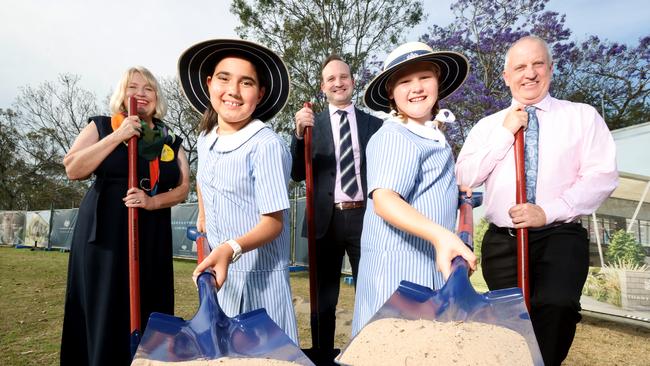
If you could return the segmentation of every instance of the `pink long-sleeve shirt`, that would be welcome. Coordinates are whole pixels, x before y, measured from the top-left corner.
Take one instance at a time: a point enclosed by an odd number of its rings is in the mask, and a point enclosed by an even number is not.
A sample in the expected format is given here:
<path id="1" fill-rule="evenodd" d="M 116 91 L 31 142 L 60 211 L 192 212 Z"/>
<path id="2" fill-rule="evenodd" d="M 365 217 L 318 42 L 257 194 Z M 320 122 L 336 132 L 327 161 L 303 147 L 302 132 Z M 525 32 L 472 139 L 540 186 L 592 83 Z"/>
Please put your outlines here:
<path id="1" fill-rule="evenodd" d="M 606 123 L 593 107 L 585 104 L 559 100 L 548 95 L 536 105 L 539 124 L 538 175 L 537 181 L 536 202 L 545 212 L 548 224 L 574 221 L 577 217 L 594 212 L 618 185 L 615 144 Z M 506 109 L 484 118 L 475 125 L 468 136 L 457 159 L 456 172 L 458 183 L 474 188 L 485 184 L 484 202 L 487 221 L 502 227 L 514 227 L 507 210 L 515 205 L 515 189 L 514 135 L 502 125 L 508 110 Z"/>

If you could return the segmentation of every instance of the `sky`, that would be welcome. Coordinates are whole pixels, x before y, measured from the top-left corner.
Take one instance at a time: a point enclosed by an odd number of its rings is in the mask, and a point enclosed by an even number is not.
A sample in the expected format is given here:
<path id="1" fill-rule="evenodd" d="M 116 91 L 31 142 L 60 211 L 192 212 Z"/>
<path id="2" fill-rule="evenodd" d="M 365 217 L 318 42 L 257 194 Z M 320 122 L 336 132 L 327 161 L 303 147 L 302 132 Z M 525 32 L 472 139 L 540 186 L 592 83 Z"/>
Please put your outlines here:
<path id="1" fill-rule="evenodd" d="M 93 91 L 101 102 L 111 92 L 124 71 L 132 65 L 142 65 L 150 69 L 157 76 L 171 77 L 176 75 L 177 59 L 184 50 L 195 43 L 212 38 L 237 38 L 234 29 L 238 21 L 229 11 L 231 0 L 189 0 L 185 1 L 165 0 L 56 0 L 1 0 L 3 12 L 0 30 L 0 108 L 11 108 L 22 86 L 38 86 L 42 82 L 56 80 L 59 74 L 68 73 L 80 75 L 80 87 Z M 566 15 L 566 24 L 573 32 L 573 39 L 580 40 L 591 34 L 613 41 L 636 45 L 640 36 L 650 35 L 650 6 L 646 0 L 597 1 L 589 0 L 550 0 L 546 8 Z M 404 36 L 406 40 L 417 40 L 431 24 L 446 26 L 454 19 L 449 7 L 451 0 L 425 0 L 426 21 Z"/>

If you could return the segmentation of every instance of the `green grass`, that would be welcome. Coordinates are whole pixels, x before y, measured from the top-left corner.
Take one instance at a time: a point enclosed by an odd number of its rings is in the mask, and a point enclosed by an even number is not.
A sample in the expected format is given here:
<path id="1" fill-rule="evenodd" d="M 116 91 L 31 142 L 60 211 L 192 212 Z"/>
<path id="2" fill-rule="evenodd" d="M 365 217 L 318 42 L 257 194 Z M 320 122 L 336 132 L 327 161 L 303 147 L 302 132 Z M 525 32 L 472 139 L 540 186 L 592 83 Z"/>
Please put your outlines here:
<path id="1" fill-rule="evenodd" d="M 480 266 L 478 266 L 477 271 L 474 272 L 470 277 L 470 281 L 475 290 L 479 293 L 483 293 L 489 291 L 488 287 L 482 275 L 482 271 Z"/>
<path id="2" fill-rule="evenodd" d="M 32 251 L 25 249 L 0 248 L 0 332 L 0 365 L 58 365 L 58 359 L 62 320 L 68 255 L 56 252 Z"/>
<path id="3" fill-rule="evenodd" d="M 0 247 L 0 350 L 0 365 L 58 365 L 68 257 L 68 253 L 37 251 Z M 627 345 L 638 344 L 639 350 L 628 349 L 629 352 L 639 352 L 646 355 L 648 351 L 648 332 L 607 322 L 607 328 L 600 323 L 596 326 L 583 321 L 577 339 L 585 345 L 574 344 L 575 350 L 585 357 L 584 364 L 599 363 L 598 354 L 591 351 L 584 352 L 580 350 L 604 349 L 608 352 L 618 349 L 624 349 L 620 345 L 610 348 L 603 347 L 602 339 L 615 339 L 615 337 L 625 337 L 622 343 Z M 191 274 L 195 265 L 194 261 L 174 260 L 176 302 L 176 315 L 187 319 L 193 317 L 198 305 L 198 297 L 196 289 L 191 279 Z M 309 313 L 307 301 L 308 297 L 308 272 L 300 272 L 291 274 L 293 296 L 300 301 L 296 303 L 297 315 L 302 349 L 310 347 Z M 337 324 L 336 347 L 342 347 L 348 342 L 350 321 L 353 308 L 353 286 L 342 284 L 337 318 L 345 324 Z M 478 270 L 471 278 L 474 288 L 480 293 L 488 290 Z M 619 332 L 614 336 L 609 335 L 603 338 L 604 332 L 613 330 Z M 585 340 L 579 340 L 582 334 L 589 335 Z"/>
<path id="4" fill-rule="evenodd" d="M 54 365 L 58 362 L 67 272 L 68 254 L 55 251 L 46 251 L 0 247 L 0 350 L 0 365 Z M 174 260 L 175 277 L 176 315 L 187 319 L 192 317 L 198 306 L 198 297 L 196 289 L 190 277 L 196 262 L 184 260 Z M 293 295 L 308 300 L 308 272 L 298 272 L 291 275 Z M 306 348 L 310 346 L 309 313 L 297 312 L 301 347 Z M 353 287 L 342 283 L 339 307 L 350 316 L 354 306 L 354 294 Z M 487 290 L 479 271 L 471 277 L 474 286 L 480 293 Z M 340 347 L 347 343 L 349 337 L 344 332 L 337 335 L 336 344 Z"/>

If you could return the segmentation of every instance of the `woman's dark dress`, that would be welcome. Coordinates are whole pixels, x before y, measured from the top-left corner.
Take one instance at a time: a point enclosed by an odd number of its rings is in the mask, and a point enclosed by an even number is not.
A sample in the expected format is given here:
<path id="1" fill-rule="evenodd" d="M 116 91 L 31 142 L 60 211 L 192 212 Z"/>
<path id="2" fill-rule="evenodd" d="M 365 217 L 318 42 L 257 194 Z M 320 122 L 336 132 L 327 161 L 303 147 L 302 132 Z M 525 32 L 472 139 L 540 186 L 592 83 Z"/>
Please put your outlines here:
<path id="1" fill-rule="evenodd" d="M 130 330 L 128 264 L 127 209 L 122 200 L 127 190 L 128 167 L 127 147 L 121 143 L 95 170 L 95 181 L 85 196 L 80 206 L 70 252 L 61 351 L 61 365 L 128 365 L 130 361 Z M 171 221 L 170 208 L 151 211 L 138 209 L 139 224 L 141 329 L 143 333 L 151 311 L 173 314 L 174 305 Z M 174 150 L 174 160 L 167 162 L 160 161 L 159 194 L 178 186 L 180 172 L 176 158 L 182 140 L 178 137 L 170 147 Z M 96 124 L 100 140 L 112 132 L 110 117 L 100 116 L 89 118 Z M 149 176 L 149 162 L 139 157 L 138 162 L 138 181 Z"/>

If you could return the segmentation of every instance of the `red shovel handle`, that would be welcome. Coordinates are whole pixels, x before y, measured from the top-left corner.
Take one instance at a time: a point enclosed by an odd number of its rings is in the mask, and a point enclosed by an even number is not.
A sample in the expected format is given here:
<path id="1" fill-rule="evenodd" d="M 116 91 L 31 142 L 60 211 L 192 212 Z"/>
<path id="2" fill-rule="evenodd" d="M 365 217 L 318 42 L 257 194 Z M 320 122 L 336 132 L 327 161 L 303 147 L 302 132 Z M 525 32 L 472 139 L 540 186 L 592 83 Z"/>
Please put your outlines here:
<path id="1" fill-rule="evenodd" d="M 130 318 L 131 334 L 140 330 L 141 323 L 140 314 L 140 294 L 139 261 L 138 210 L 134 207 L 128 207 L 128 231 L 129 253 L 129 274 L 130 296 Z M 128 146 L 128 189 L 137 187 L 137 136 L 134 136 L 129 139 Z M 129 97 L 129 116 L 137 116 L 137 100 L 133 97 Z"/>
<path id="2" fill-rule="evenodd" d="M 196 226 L 188 226 L 186 233 L 187 238 L 191 240 L 196 242 L 197 248 L 197 264 L 201 263 L 211 252 L 207 239 L 206 234 L 199 232 Z"/>
<path id="3" fill-rule="evenodd" d="M 517 239 L 517 256 L 518 286 L 522 291 L 526 306 L 530 313 L 530 295 L 529 272 L 528 228 L 516 229 Z M 516 174 L 516 204 L 522 204 L 527 202 L 526 193 L 526 189 L 524 155 L 524 131 L 522 127 L 515 135 L 514 153 Z"/>
<path id="4" fill-rule="evenodd" d="M 318 314 L 317 276 L 316 271 L 317 266 L 316 261 L 316 248 L 314 210 L 314 188 L 312 164 L 312 127 L 306 127 L 304 133 L 305 174 L 306 194 L 306 210 L 307 228 L 308 250 L 309 278 L 309 284 L 310 308 L 311 314 Z M 304 102 L 304 108 L 312 108 L 311 102 Z"/>

